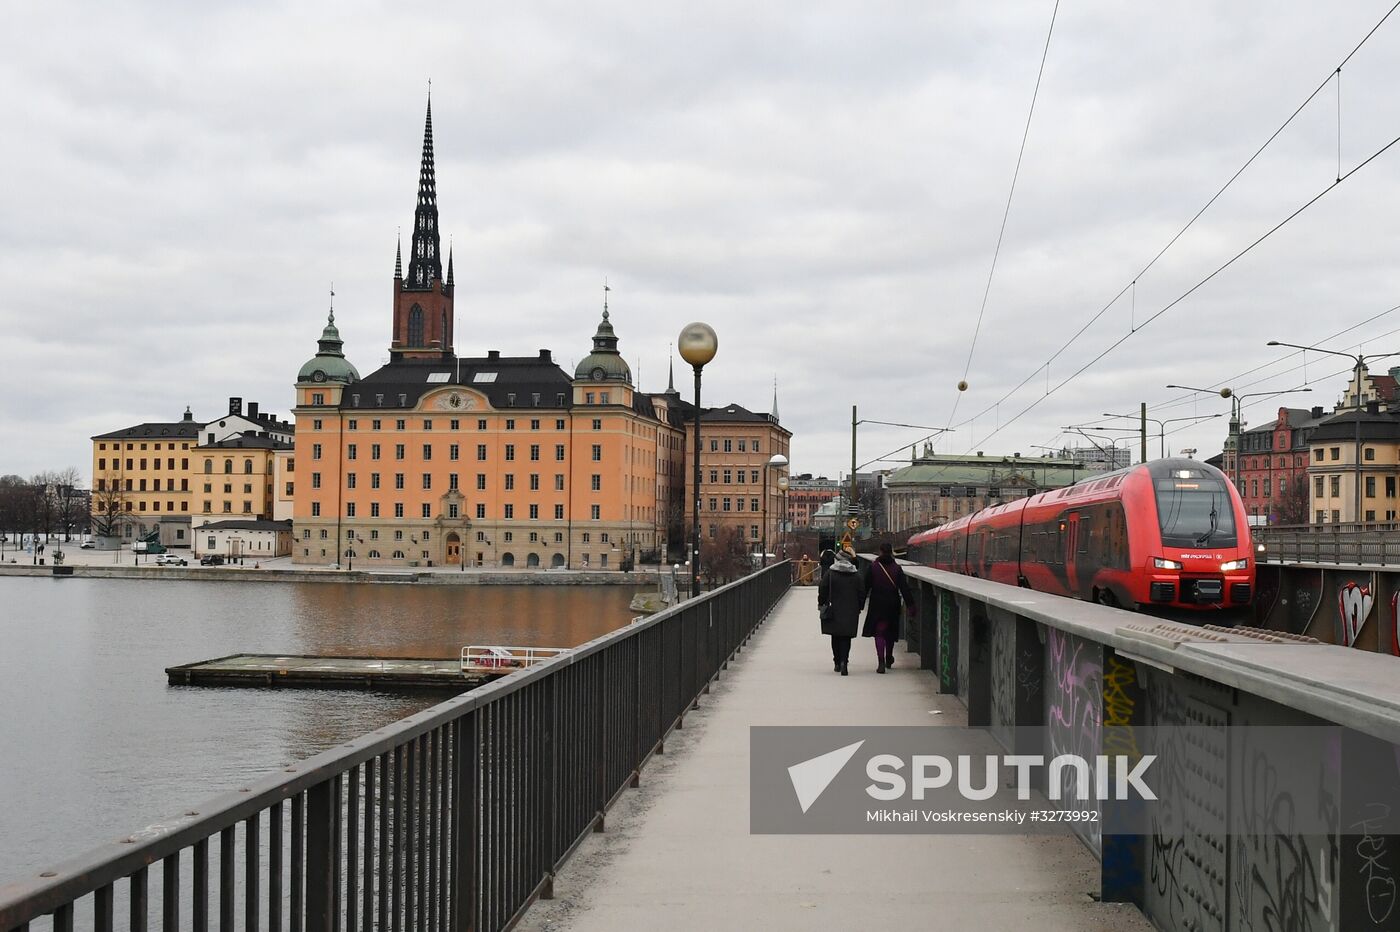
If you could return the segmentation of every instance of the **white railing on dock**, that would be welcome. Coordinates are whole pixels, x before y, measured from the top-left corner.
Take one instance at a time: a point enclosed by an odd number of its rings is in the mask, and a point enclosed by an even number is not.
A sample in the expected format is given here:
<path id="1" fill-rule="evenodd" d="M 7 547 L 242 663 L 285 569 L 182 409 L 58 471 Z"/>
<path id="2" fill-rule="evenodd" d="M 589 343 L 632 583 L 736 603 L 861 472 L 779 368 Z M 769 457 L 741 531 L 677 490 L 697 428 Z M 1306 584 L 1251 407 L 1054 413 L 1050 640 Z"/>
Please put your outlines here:
<path id="1" fill-rule="evenodd" d="M 479 672 L 498 672 L 502 670 L 522 669 L 565 652 L 567 648 L 471 645 L 462 648 L 460 658 L 460 668 L 462 673 Z"/>

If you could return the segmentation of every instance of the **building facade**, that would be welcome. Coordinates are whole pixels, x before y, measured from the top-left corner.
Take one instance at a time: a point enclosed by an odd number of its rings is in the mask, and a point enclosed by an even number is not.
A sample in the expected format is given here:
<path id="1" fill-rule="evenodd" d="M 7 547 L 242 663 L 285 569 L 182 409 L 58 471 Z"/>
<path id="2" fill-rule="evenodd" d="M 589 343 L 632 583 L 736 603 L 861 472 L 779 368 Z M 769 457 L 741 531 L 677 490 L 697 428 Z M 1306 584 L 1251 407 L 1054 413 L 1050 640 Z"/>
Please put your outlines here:
<path id="1" fill-rule="evenodd" d="M 717 539 L 725 529 L 738 529 L 753 552 L 759 552 L 765 543 L 771 553 L 782 526 L 782 492 L 779 479 L 787 474 L 787 466 L 769 466 L 775 455 L 790 459 L 791 433 L 780 425 L 775 402 L 773 413 L 756 413 L 737 404 L 705 409 L 700 413 L 701 443 L 700 525 L 702 538 Z M 694 487 L 693 470 L 686 470 L 685 501 L 690 502 Z M 684 405 L 684 418 L 693 425 L 694 406 Z M 684 516 L 687 529 L 691 526 L 691 514 Z"/>
<path id="2" fill-rule="evenodd" d="M 1396 413 L 1380 411 L 1380 402 L 1372 401 L 1366 409 L 1348 411 L 1326 419 L 1313 430 L 1309 444 L 1308 480 L 1310 484 L 1311 522 L 1317 524 L 1396 522 L 1400 506 L 1400 421 Z"/>
<path id="3" fill-rule="evenodd" d="M 1072 461 L 1056 458 L 935 454 L 927 450 L 911 465 L 893 471 L 885 480 L 886 511 L 888 530 L 902 531 L 926 528 L 948 522 L 986 507 L 1068 485 L 1097 472 Z"/>
<path id="4" fill-rule="evenodd" d="M 1276 419 L 1267 424 L 1240 433 L 1238 486 L 1251 522 L 1256 525 L 1283 523 L 1306 523 L 1309 517 L 1308 492 L 1309 441 L 1316 427 L 1326 419 L 1323 408 L 1299 409 L 1279 407 Z"/>
<path id="5" fill-rule="evenodd" d="M 430 108 L 425 127 L 409 267 L 404 273 L 401 248 L 395 262 L 389 362 L 364 377 L 346 360 L 332 311 L 314 357 L 303 366 L 296 380 L 296 446 L 282 468 L 274 456 L 274 498 L 285 491 L 292 501 L 294 562 L 329 564 L 590 568 L 616 568 L 640 558 L 665 558 L 679 539 L 684 473 L 686 408 L 673 388 L 656 395 L 640 392 L 622 355 L 606 301 L 589 352 L 571 374 L 560 368 L 547 348 L 529 356 L 457 355 L 453 331 L 454 272 L 450 253 L 444 273 L 440 258 Z"/>
<path id="6" fill-rule="evenodd" d="M 841 498 L 841 485 L 838 481 L 824 477 L 814 477 L 809 474 L 790 477 L 787 498 L 787 516 L 792 529 L 801 530 L 813 527 L 812 517 L 822 505 Z"/>

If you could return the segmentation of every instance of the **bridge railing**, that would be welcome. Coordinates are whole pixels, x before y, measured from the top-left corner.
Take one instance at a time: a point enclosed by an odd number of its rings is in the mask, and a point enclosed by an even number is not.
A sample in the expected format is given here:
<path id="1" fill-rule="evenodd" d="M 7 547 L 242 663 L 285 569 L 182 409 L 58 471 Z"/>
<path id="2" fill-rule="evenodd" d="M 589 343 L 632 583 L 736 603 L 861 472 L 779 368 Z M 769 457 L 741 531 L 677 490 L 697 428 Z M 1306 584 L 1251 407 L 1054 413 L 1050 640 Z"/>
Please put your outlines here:
<path id="1" fill-rule="evenodd" d="M 1100 862 L 1100 896 L 1107 901 L 1134 902 L 1159 928 L 1213 930 L 1260 928 L 1371 930 L 1399 928 L 1400 834 L 1361 829 L 1344 814 L 1376 807 L 1400 814 L 1400 658 L 1258 633 L 1166 626 L 1147 616 L 906 564 L 916 595 L 916 612 L 908 627 L 908 645 L 945 692 L 965 703 L 969 726 L 983 727 L 1011 753 L 1084 756 L 1119 753 L 1136 731 L 1185 733 L 1185 742 L 1172 747 L 1171 779 L 1160 787 L 1150 835 L 1104 834 L 1088 824 L 1075 829 Z M 1300 741 L 1316 725 L 1332 725 L 1338 740 L 1315 755 L 1323 789 L 1308 797 L 1250 737 L 1253 726 L 1294 726 Z M 1295 828 L 1295 813 L 1327 814 L 1330 834 Z M 1386 799 L 1372 797 L 1377 785 L 1390 788 Z M 1224 832 L 1200 828 L 1223 819 Z"/>
<path id="2" fill-rule="evenodd" d="M 54 930 L 177 929 L 315 930 L 404 929 L 500 930 L 516 920 L 535 898 L 551 896 L 554 872 L 589 832 L 602 830 L 606 811 L 675 728 L 789 587 L 791 570 L 786 561 L 286 768 L 28 878 L 0 886 L 0 930 L 26 930 L 46 916 Z"/>
<path id="3" fill-rule="evenodd" d="M 1400 525 L 1386 524 L 1325 524 L 1279 528 L 1258 528 L 1253 531 L 1254 541 L 1265 548 L 1259 555 L 1261 560 L 1272 562 L 1299 563 L 1343 564 L 1373 566 L 1400 566 Z"/>

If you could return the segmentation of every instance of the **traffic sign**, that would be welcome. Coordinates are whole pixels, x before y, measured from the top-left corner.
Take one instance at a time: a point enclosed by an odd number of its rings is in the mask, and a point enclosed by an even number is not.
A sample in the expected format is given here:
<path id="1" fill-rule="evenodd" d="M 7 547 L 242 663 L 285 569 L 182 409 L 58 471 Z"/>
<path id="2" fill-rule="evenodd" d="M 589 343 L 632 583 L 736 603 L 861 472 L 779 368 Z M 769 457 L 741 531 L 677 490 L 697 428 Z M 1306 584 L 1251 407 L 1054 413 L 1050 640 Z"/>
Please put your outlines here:
<path id="1" fill-rule="evenodd" d="M 846 526 L 851 530 L 856 530 L 859 526 L 859 521 L 857 518 L 853 517 L 846 522 Z"/>

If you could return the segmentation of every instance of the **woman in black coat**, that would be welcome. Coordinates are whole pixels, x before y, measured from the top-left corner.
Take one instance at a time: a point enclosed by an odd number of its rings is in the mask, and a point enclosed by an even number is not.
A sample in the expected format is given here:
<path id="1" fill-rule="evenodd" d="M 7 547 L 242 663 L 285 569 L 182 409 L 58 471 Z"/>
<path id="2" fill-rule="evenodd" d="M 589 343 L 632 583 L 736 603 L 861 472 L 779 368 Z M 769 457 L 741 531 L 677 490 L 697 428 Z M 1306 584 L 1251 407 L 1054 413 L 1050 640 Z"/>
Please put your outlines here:
<path id="1" fill-rule="evenodd" d="M 907 578 L 894 558 L 890 543 L 881 543 L 879 557 L 862 572 L 863 591 L 868 594 L 869 607 L 861 635 L 874 638 L 877 651 L 878 667 L 876 672 L 882 674 L 893 665 L 893 644 L 900 638 L 901 602 L 906 611 L 913 611 L 912 593 Z"/>
<path id="2" fill-rule="evenodd" d="M 860 613 L 864 603 L 865 593 L 860 574 L 851 561 L 843 554 L 835 558 L 830 568 L 823 575 L 818 586 L 818 600 L 822 632 L 831 636 L 834 670 L 842 675 L 848 675 L 847 668 L 852 640 L 857 633 Z"/>

